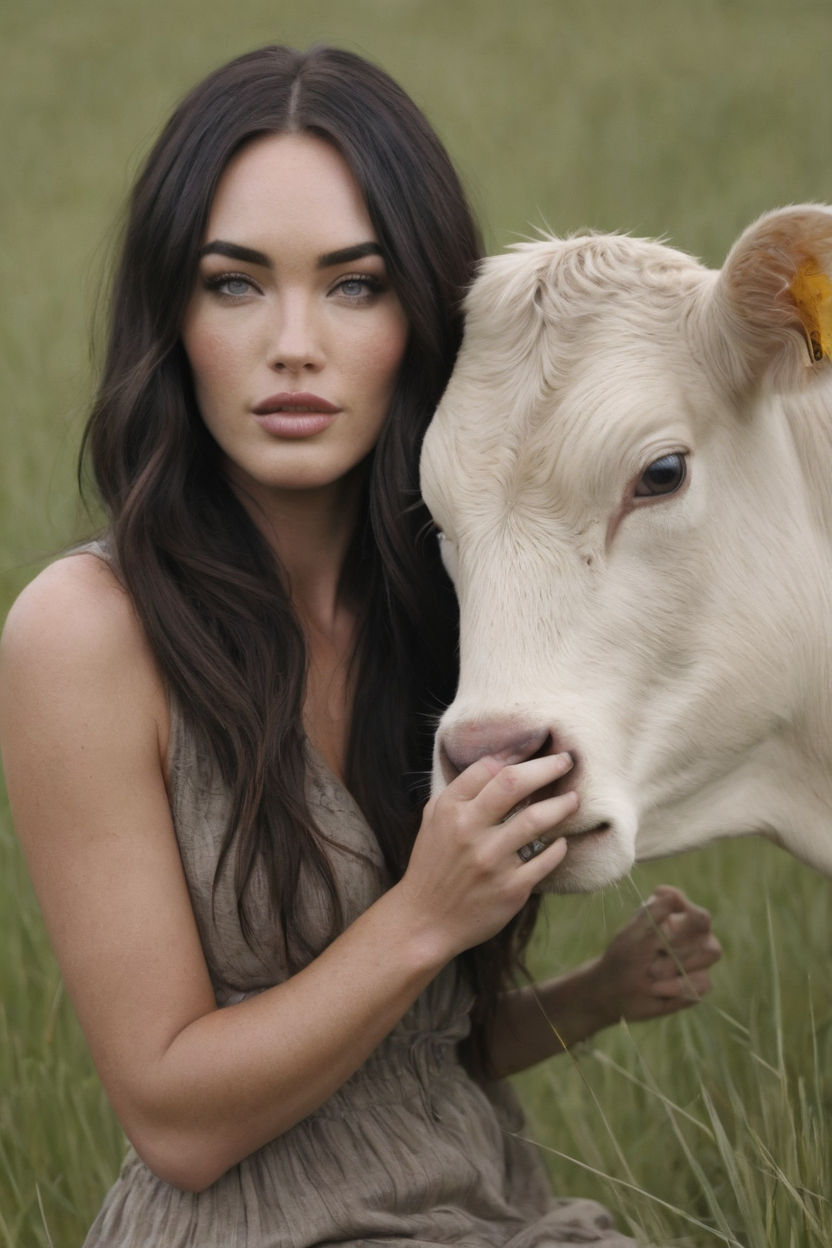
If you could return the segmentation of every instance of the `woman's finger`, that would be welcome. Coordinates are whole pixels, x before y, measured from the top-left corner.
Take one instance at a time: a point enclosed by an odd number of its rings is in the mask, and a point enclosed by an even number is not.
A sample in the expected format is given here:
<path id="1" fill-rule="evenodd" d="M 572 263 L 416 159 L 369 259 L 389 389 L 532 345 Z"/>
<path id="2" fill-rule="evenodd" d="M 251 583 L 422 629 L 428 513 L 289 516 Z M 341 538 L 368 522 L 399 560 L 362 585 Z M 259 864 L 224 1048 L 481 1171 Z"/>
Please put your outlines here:
<path id="1" fill-rule="evenodd" d="M 651 995 L 664 999 L 680 999 L 693 1003 L 697 1001 L 711 989 L 711 982 L 707 970 L 700 970 L 681 976 L 677 976 L 671 979 L 653 982 L 649 990 Z"/>
<path id="2" fill-rule="evenodd" d="M 472 800 L 476 805 L 478 815 L 488 824 L 500 823 L 508 818 L 516 808 L 527 802 L 538 791 L 555 782 L 568 773 L 574 763 L 568 754 L 562 753 L 527 760 L 521 763 L 502 766 Z"/>
<path id="3" fill-rule="evenodd" d="M 530 887 L 533 888 L 555 870 L 558 865 L 562 862 L 568 851 L 568 842 L 566 837 L 559 837 L 533 854 L 528 858 L 524 858 L 518 851 L 518 858 L 523 871 L 528 878 Z"/>
<path id="4" fill-rule="evenodd" d="M 673 886 L 667 885 L 658 885 L 634 917 L 634 923 L 638 929 L 647 931 L 654 930 L 662 925 L 672 914 L 684 912 L 686 908 L 691 904 L 681 890 Z"/>
<path id="5" fill-rule="evenodd" d="M 498 760 L 490 756 L 483 756 L 455 777 L 439 797 L 447 800 L 453 798 L 463 801 L 471 801 L 478 797 L 485 787 L 504 767 Z"/>
<path id="6" fill-rule="evenodd" d="M 721 948 L 708 923 L 707 925 L 688 928 L 675 932 L 668 932 L 663 928 L 656 935 L 658 947 L 679 959 L 683 959 L 706 947 L 721 951 Z"/>
<path id="7" fill-rule="evenodd" d="M 669 977 L 682 971 L 689 972 L 713 966 L 724 954 L 717 939 L 712 935 L 686 950 L 659 951 L 648 970 L 650 978 L 657 979 Z"/>
<path id="8" fill-rule="evenodd" d="M 518 854 L 523 861 L 537 856 L 538 843 L 548 844 L 555 838 L 558 825 L 578 809 L 579 802 L 577 794 L 573 789 L 566 793 L 537 801 L 503 823 L 499 829 L 507 852 Z M 535 846 L 535 853 L 528 854 L 522 852 L 528 846 Z"/>
<path id="9" fill-rule="evenodd" d="M 679 946 L 698 938 L 710 931 L 711 923 L 710 913 L 705 909 L 701 907 L 691 905 L 682 912 L 676 912 L 667 916 L 660 925 L 661 930 L 673 946 Z"/>

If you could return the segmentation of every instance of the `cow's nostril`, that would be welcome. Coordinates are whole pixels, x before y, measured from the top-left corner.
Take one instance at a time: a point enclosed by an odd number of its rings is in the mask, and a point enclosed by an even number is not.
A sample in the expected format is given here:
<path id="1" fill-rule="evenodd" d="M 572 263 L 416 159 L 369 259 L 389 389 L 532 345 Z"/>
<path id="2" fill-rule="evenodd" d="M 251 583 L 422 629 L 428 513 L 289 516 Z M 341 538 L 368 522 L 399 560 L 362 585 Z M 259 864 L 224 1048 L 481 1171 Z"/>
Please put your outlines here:
<path id="1" fill-rule="evenodd" d="M 547 732 L 546 736 L 538 748 L 528 757 L 538 758 L 553 754 L 557 752 L 551 732 Z"/>
<path id="2" fill-rule="evenodd" d="M 530 727 L 509 719 L 486 720 L 457 723 L 444 731 L 440 741 L 440 758 L 444 774 L 451 779 L 484 756 L 492 756 L 507 764 L 515 763 L 552 752 L 552 737 L 548 727 Z"/>

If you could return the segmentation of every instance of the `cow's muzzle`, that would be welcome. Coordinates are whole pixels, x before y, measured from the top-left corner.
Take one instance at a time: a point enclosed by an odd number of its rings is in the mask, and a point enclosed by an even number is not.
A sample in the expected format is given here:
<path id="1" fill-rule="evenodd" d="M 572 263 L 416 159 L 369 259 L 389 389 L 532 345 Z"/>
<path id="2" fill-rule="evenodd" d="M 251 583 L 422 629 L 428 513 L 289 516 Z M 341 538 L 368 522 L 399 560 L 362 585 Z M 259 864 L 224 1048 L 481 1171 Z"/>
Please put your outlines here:
<path id="1" fill-rule="evenodd" d="M 483 757 L 492 757 L 507 765 L 566 751 L 573 757 L 573 765 L 579 763 L 576 751 L 558 737 L 549 725 L 530 725 L 513 716 L 480 718 L 456 723 L 441 730 L 438 739 L 438 757 L 445 783 L 449 783 L 464 770 Z"/>

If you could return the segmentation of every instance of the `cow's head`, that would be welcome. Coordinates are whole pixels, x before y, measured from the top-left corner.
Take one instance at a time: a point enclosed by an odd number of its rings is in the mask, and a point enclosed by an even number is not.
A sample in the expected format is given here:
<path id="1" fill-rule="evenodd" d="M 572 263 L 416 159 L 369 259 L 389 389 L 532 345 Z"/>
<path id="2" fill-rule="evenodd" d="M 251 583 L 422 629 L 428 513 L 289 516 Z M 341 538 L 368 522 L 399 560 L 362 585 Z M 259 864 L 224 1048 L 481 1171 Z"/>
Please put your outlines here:
<path id="1" fill-rule="evenodd" d="M 468 297 L 465 338 L 454 374 L 423 444 L 423 495 L 437 523 L 445 564 L 456 586 L 461 612 L 461 673 L 458 694 L 438 726 L 434 778 L 437 789 L 483 753 L 513 761 L 540 752 L 571 750 L 581 809 L 562 829 L 570 836 L 569 852 L 549 883 L 561 891 L 599 887 L 626 872 L 635 859 L 746 831 L 781 832 L 774 812 L 790 777 L 776 773 L 811 681 L 828 678 L 829 561 L 830 365 L 824 354 L 832 349 L 832 211 L 805 206 L 770 214 L 744 233 L 719 274 L 662 245 L 618 236 L 589 236 L 524 244 L 486 262 Z M 780 396 L 814 429 L 801 440 Z M 817 440 L 822 411 L 826 422 L 825 463 Z"/>

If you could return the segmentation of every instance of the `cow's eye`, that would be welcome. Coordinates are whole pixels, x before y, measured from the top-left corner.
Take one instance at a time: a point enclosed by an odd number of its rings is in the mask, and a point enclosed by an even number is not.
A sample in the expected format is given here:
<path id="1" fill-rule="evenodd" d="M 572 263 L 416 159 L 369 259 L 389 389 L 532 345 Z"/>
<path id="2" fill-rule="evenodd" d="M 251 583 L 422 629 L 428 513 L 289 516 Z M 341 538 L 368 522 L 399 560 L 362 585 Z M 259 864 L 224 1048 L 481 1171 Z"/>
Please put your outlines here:
<path id="1" fill-rule="evenodd" d="M 685 481 L 687 469 L 685 455 L 681 453 L 674 453 L 662 457 L 651 463 L 644 471 L 635 488 L 635 497 L 648 497 L 666 495 L 676 492 Z"/>

